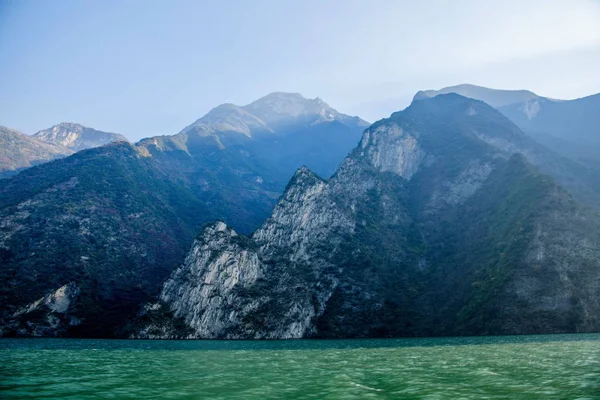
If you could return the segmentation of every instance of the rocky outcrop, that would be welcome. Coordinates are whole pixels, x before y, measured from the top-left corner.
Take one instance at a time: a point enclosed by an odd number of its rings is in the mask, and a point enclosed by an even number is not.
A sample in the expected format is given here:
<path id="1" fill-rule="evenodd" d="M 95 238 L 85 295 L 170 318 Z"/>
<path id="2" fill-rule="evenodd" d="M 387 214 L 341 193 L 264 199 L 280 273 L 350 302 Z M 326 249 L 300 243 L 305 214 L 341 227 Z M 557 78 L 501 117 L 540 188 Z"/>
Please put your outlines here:
<path id="1" fill-rule="evenodd" d="M 69 329 L 80 324 L 80 320 L 70 314 L 77 299 L 80 293 L 80 289 L 74 283 L 70 283 L 61 287 L 30 304 L 29 304 L 15 312 L 11 317 L 9 322 L 1 327 L 0 335 L 33 336 L 59 336 Z"/>
<path id="2" fill-rule="evenodd" d="M 177 269 L 163 287 L 160 300 L 176 318 L 181 318 L 192 331 L 188 338 L 301 338 L 313 333 L 315 319 L 320 316 L 337 282 L 333 275 L 333 260 L 339 250 L 342 234 L 352 232 L 353 223 L 328 200 L 325 182 L 303 167 L 298 171 L 288 189 L 276 207 L 271 218 L 250 238 L 241 236 L 221 222 L 208 226 L 195 241 L 182 266 Z M 153 332 L 145 326 L 137 336 L 144 336 L 144 332 Z M 330 240 L 324 252 L 322 240 Z"/>
<path id="3" fill-rule="evenodd" d="M 170 309 L 176 317 L 184 317 L 188 326 L 194 330 L 194 337 L 228 337 L 227 329 L 239 324 L 241 316 L 251 313 L 260 305 L 260 298 L 250 303 L 243 303 L 240 292 L 254 284 L 263 274 L 264 267 L 259 260 L 256 252 L 236 242 L 238 234 L 221 221 L 206 228 L 201 237 L 196 239 L 182 266 L 177 269 L 165 284 L 160 296 L 161 301 L 170 305 Z"/>
<path id="4" fill-rule="evenodd" d="M 384 172 L 391 172 L 400 176 L 406 179 L 410 179 L 418 170 L 426 154 L 419 146 L 418 140 L 413 136 L 403 131 L 400 127 L 395 124 L 391 124 L 366 131 L 360 144 L 362 150 L 361 155 L 378 170 Z"/>

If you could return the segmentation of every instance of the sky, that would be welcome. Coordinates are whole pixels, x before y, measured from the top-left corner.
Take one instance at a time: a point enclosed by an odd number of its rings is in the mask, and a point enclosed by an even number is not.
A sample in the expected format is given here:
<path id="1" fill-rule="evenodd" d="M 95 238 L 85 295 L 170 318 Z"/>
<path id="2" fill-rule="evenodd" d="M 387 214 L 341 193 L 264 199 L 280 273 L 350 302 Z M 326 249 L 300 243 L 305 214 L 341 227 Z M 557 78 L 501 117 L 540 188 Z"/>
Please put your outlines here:
<path id="1" fill-rule="evenodd" d="M 407 106 L 417 91 L 467 83 L 502 89 L 528 89 L 547 97 L 572 99 L 600 92 L 600 0 L 510 0 L 494 1 L 464 0 L 426 0 L 417 2 L 397 0 L 273 0 L 167 1 L 139 0 L 0 0 L 0 124 L 30 134 L 61 122 L 76 122 L 101 130 L 120 133 L 132 140 L 177 132 L 221 103 L 246 104 L 273 91 L 298 92 L 309 98 L 319 97 L 341 112 L 375 121 Z"/>

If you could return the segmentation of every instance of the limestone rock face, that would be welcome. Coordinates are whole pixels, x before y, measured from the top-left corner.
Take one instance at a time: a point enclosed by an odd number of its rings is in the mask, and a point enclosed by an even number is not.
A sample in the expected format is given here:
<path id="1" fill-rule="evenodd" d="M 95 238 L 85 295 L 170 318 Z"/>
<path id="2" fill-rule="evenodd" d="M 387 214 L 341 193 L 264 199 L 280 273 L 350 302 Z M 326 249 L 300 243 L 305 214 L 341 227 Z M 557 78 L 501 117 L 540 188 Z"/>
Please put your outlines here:
<path id="1" fill-rule="evenodd" d="M 221 221 L 206 228 L 200 238 L 196 239 L 182 266 L 177 269 L 163 287 L 160 300 L 168 304 L 176 317 L 184 317 L 185 321 L 194 331 L 194 337 L 219 337 L 228 335 L 226 331 L 230 326 L 239 324 L 240 316 L 252 310 L 254 304 L 241 304 L 238 291 L 254 284 L 261 275 L 263 268 L 255 251 L 245 249 L 235 241 L 237 234 Z"/>
<path id="2" fill-rule="evenodd" d="M 76 326 L 80 324 L 80 320 L 70 314 L 77 299 L 80 293 L 80 289 L 74 283 L 70 283 L 61 287 L 30 304 L 22 308 L 13 314 L 11 321 L 2 327 L 2 334 L 7 334 L 9 331 L 18 336 L 59 336 L 71 327 Z"/>
<path id="3" fill-rule="evenodd" d="M 332 261 L 339 249 L 342 235 L 352 233 L 353 223 L 328 199 L 327 184 L 304 167 L 298 171 L 288 189 L 276 207 L 271 218 L 249 238 L 241 236 L 221 222 L 208 226 L 195 241 L 185 261 L 164 285 L 159 299 L 176 318 L 181 318 L 193 332 L 187 337 L 200 338 L 302 338 L 314 332 L 314 321 L 322 312 L 325 304 L 337 282 L 332 273 L 335 267 Z M 324 247 L 323 240 L 330 240 Z"/>
<path id="4" fill-rule="evenodd" d="M 410 179 L 417 171 L 426 154 L 419 146 L 418 140 L 413 136 L 403 131 L 400 127 L 395 124 L 380 126 L 372 130 L 367 130 L 360 144 L 362 150 L 361 155 L 367 159 L 377 170 L 384 172 L 392 172 L 406 179 Z"/>

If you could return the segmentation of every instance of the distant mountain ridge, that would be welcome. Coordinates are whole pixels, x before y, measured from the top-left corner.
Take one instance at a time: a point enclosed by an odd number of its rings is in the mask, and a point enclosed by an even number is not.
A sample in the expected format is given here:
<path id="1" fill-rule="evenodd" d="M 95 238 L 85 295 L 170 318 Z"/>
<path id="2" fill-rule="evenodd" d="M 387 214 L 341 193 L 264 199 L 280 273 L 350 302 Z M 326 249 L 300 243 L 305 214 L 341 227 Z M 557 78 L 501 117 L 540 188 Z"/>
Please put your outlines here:
<path id="1" fill-rule="evenodd" d="M 26 168 L 46 162 L 72 154 L 73 150 L 63 146 L 49 144 L 36 138 L 6 127 L 0 126 L 0 178 L 13 175 Z"/>
<path id="2" fill-rule="evenodd" d="M 495 108 L 499 108 L 513 104 L 541 98 L 542 97 L 528 90 L 509 90 L 495 89 L 469 84 L 460 84 L 443 88 L 439 90 L 428 90 L 420 91 L 414 96 L 414 100 L 434 97 L 440 94 L 456 93 L 466 97 L 472 98 L 483 101 Z"/>
<path id="3" fill-rule="evenodd" d="M 121 141 L 128 141 L 123 135 L 95 130 L 76 123 L 61 123 L 49 128 L 38 132 L 32 135 L 28 135 L 6 127 L 0 127 L 0 178 L 4 178 L 15 174 L 29 167 L 67 156 L 84 149 L 102 146 L 112 142 Z"/>
<path id="4" fill-rule="evenodd" d="M 558 100 L 540 96 L 530 91 L 524 90 L 505 90 L 491 89 L 474 85 L 463 84 L 449 87 L 438 90 L 428 90 L 418 92 L 413 99 L 417 100 L 435 96 L 439 94 L 455 93 L 468 97 L 483 101 L 496 108 L 523 130 L 540 143 L 559 154 L 584 163 L 595 168 L 600 168 L 600 93 L 573 100 Z"/>
<path id="5" fill-rule="evenodd" d="M 216 107 L 177 134 L 142 139 L 136 145 L 144 155 L 152 158 L 173 176 L 187 184 L 194 192 L 203 193 L 210 204 L 214 204 L 223 220 L 236 221 L 237 228 L 243 232 L 249 232 L 257 227 L 268 214 L 289 179 L 297 168 L 305 164 L 324 177 L 330 177 L 341 161 L 359 141 L 367 122 L 357 117 L 352 117 L 339 112 L 320 99 L 307 99 L 296 93 L 275 92 L 267 95 L 245 106 L 223 104 Z"/>
<path id="6" fill-rule="evenodd" d="M 129 141 L 123 135 L 101 131 L 75 123 L 60 123 L 50 128 L 39 131 L 32 135 L 36 138 L 50 144 L 63 146 L 71 149 L 74 151 L 79 151 L 85 149 L 102 146 L 115 141 Z"/>
<path id="7" fill-rule="evenodd" d="M 250 137 L 255 133 L 279 133 L 293 125 L 302 124 L 307 125 L 325 122 L 337 121 L 347 124 L 367 127 L 369 123 L 357 117 L 353 117 L 340 113 L 319 98 L 311 99 L 304 98 L 300 93 L 273 92 L 245 106 L 239 106 L 232 104 L 224 104 L 214 108 L 192 124 L 183 129 L 180 133 L 186 133 L 197 127 L 203 127 L 212 132 L 238 132 Z"/>

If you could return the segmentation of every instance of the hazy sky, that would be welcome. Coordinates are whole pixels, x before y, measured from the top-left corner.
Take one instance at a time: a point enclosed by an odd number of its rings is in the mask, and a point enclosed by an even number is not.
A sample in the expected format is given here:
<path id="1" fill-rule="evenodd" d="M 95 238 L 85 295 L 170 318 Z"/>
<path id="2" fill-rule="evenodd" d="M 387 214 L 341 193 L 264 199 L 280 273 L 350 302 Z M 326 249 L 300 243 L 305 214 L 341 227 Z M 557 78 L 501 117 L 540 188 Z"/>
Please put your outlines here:
<path id="1" fill-rule="evenodd" d="M 600 0 L 405 1 L 395 0 L 334 1 L 250 0 L 226 1 L 0 0 L 0 124 L 31 133 L 63 121 L 76 122 L 102 130 L 121 133 L 133 139 L 161 134 L 174 134 L 218 104 L 229 102 L 243 105 L 272 91 L 293 91 L 312 98 L 319 96 L 340 111 L 374 121 L 406 106 L 416 91 L 467 82 L 497 88 L 526 88 L 545 96 L 570 99 L 600 92 Z"/>

